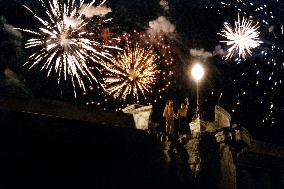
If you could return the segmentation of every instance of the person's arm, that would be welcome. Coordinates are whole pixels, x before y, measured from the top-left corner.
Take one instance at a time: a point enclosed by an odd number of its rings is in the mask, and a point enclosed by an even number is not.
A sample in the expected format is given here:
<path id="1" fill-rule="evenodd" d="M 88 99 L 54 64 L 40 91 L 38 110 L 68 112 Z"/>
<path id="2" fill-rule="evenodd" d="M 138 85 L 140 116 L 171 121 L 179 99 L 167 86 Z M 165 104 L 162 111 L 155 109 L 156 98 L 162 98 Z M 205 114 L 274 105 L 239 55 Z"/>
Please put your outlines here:
<path id="1" fill-rule="evenodd" d="M 176 115 L 176 119 L 179 119 L 180 115 L 180 111 L 179 109 Z"/>
<path id="2" fill-rule="evenodd" d="M 167 108 L 168 110 L 168 105 L 166 105 L 164 109 L 163 116 L 163 117 L 167 118 L 168 117 L 167 113 L 168 115 L 167 111 L 168 113 Z"/>
<path id="3" fill-rule="evenodd" d="M 188 98 L 185 99 L 186 103 L 186 108 L 187 110 L 189 106 L 189 102 Z"/>

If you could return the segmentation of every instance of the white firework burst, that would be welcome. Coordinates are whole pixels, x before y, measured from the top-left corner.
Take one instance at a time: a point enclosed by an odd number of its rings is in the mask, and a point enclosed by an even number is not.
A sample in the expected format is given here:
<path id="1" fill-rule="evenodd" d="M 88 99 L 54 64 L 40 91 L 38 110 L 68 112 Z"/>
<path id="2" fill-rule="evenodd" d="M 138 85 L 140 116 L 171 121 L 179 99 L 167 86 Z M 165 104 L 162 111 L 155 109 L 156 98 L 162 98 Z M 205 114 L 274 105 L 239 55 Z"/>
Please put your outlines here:
<path id="1" fill-rule="evenodd" d="M 240 58 L 244 58 L 245 59 L 247 55 L 251 55 L 252 53 L 252 49 L 253 49 L 257 47 L 262 43 L 263 43 L 260 39 L 259 25 L 258 23 L 254 24 L 252 20 L 244 18 L 241 20 L 239 15 L 238 14 L 238 19 L 235 23 L 235 27 L 232 27 L 229 23 L 225 23 L 224 25 L 224 29 L 221 31 L 220 35 L 226 38 L 228 40 L 220 41 L 224 43 L 229 47 L 227 51 L 227 56 L 226 54 L 225 59 L 227 59 L 231 58 L 236 54 L 238 54 Z"/>
<path id="2" fill-rule="evenodd" d="M 79 5 L 73 0 L 68 0 L 66 4 L 60 0 L 51 0 L 46 3 L 42 0 L 39 0 L 45 9 L 45 19 L 39 16 L 27 6 L 24 6 L 27 10 L 33 14 L 34 18 L 40 22 L 41 26 L 38 31 L 16 28 L 16 29 L 31 33 L 35 36 L 27 41 L 26 48 L 36 48 L 36 52 L 31 55 L 25 64 L 30 64 L 30 68 L 31 68 L 37 65 L 41 67 L 41 70 L 47 70 L 47 77 L 54 70 L 58 77 L 58 84 L 63 79 L 71 78 L 75 94 L 76 96 L 76 91 L 75 89 L 77 85 L 85 91 L 84 79 L 86 79 L 90 82 L 97 81 L 95 77 L 89 68 L 88 61 L 99 63 L 107 59 L 111 60 L 112 56 L 109 51 L 110 48 L 116 48 L 113 46 L 108 46 L 96 40 L 96 35 L 90 31 L 102 23 L 108 21 L 99 17 L 100 23 L 93 23 L 93 21 L 85 16 L 85 12 L 94 5 L 95 1 L 85 4 L 84 0 L 80 0 Z M 103 1 L 99 6 L 103 5 L 106 1 Z"/>

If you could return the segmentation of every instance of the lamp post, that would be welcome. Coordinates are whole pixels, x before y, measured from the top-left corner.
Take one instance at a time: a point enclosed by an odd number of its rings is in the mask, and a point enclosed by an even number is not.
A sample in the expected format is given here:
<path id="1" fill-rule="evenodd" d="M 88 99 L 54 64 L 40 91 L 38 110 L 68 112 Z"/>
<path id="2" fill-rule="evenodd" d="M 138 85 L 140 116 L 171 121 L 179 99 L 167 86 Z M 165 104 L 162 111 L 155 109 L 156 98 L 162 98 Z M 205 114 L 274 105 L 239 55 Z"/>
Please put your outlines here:
<path id="1" fill-rule="evenodd" d="M 199 64 L 195 64 L 193 67 L 191 72 L 192 76 L 196 82 L 197 86 L 197 101 L 196 116 L 199 120 L 200 117 L 200 112 L 199 97 L 199 81 L 202 79 L 204 75 L 204 71 L 203 67 Z"/>

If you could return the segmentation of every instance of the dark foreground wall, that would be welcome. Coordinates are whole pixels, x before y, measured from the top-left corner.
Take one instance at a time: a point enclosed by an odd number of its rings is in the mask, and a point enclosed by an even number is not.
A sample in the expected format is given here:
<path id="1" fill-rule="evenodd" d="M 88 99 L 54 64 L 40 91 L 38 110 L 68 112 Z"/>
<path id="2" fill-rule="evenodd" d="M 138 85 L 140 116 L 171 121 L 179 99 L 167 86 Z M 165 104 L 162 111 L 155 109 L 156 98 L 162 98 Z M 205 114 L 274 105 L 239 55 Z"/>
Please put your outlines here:
<path id="1" fill-rule="evenodd" d="M 42 116 L 38 115 L 1 110 L 0 127 L 0 171 L 2 176 L 0 184 L 1 188 L 87 188 L 139 188 L 146 187 L 179 188 L 177 179 L 166 170 L 159 142 L 145 132 L 136 130 L 129 128 L 122 128 L 109 125 L 90 124 L 79 121 L 68 120 L 59 118 Z"/>

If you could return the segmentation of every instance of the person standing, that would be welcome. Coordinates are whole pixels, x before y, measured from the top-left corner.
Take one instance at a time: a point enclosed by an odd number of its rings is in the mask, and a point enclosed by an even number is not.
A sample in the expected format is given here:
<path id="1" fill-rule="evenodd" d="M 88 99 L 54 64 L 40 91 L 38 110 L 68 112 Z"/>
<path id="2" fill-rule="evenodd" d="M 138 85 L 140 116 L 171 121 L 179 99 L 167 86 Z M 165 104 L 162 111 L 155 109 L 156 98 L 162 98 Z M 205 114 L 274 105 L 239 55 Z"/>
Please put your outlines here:
<path id="1" fill-rule="evenodd" d="M 173 102 L 172 100 L 168 100 L 168 101 L 164 109 L 163 116 L 166 120 L 166 133 L 172 135 L 174 131 L 174 120 L 175 116 L 173 108 Z"/>
<path id="2" fill-rule="evenodd" d="M 180 134 L 184 134 L 187 133 L 188 129 L 188 123 L 187 114 L 189 105 L 189 101 L 187 97 L 184 102 L 182 102 L 181 106 L 177 113 L 177 117 L 179 125 L 178 129 L 178 133 Z"/>

